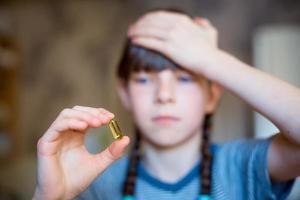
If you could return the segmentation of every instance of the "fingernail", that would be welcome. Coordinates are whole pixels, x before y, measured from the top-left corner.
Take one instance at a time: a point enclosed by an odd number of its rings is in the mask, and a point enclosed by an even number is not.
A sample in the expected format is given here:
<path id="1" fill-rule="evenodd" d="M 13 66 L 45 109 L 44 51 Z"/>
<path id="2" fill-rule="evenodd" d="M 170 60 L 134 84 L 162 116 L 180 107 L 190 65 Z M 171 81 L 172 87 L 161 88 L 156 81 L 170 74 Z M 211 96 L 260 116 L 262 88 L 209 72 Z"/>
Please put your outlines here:
<path id="1" fill-rule="evenodd" d="M 114 116 L 114 114 L 108 111 L 106 111 L 104 112 L 103 113 L 106 118 L 113 118 Z M 102 114 L 102 116 L 103 116 L 103 115 Z"/>
<path id="2" fill-rule="evenodd" d="M 116 116 L 112 113 L 108 113 L 108 115 L 110 118 L 114 118 Z"/>

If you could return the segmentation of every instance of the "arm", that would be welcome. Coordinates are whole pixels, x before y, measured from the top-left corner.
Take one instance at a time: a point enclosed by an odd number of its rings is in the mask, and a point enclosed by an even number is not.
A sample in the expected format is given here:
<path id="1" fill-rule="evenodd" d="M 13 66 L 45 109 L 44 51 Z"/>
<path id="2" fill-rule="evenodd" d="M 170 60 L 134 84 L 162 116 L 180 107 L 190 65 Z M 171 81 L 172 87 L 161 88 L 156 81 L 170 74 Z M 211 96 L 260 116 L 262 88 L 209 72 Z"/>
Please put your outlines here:
<path id="1" fill-rule="evenodd" d="M 268 154 L 268 163 L 270 176 L 275 181 L 285 181 L 296 177 L 300 175 L 300 90 L 297 88 L 277 78 L 258 70 L 243 63 L 237 59 L 223 52 L 219 52 L 219 55 L 212 66 L 206 72 L 206 76 L 217 82 L 244 100 L 251 106 L 270 120 L 280 129 L 280 133 L 273 138 Z M 215 69 L 212 68 L 216 65 Z"/>
<path id="2" fill-rule="evenodd" d="M 205 75 L 240 97 L 254 108 L 254 109 L 262 114 L 272 121 L 285 135 L 299 145 L 300 145 L 300 90 L 297 88 L 279 79 L 257 69 L 249 66 L 228 54 L 223 52 L 219 52 L 211 66 L 207 67 L 206 69 Z"/>
<path id="3" fill-rule="evenodd" d="M 216 45 L 217 31 L 207 20 L 202 19 L 192 19 L 186 16 L 180 14 L 163 12 L 155 12 L 146 15 L 133 25 L 129 31 L 129 35 L 136 44 L 161 52 L 182 66 L 197 73 L 201 74 L 210 79 L 241 98 L 256 110 L 261 113 L 269 119 L 280 129 L 281 133 L 274 138 L 268 153 L 268 160 L 269 172 L 273 180 L 278 181 L 283 181 L 300 176 L 300 90 L 293 86 L 268 74 L 251 67 L 225 52 L 218 49 Z"/>

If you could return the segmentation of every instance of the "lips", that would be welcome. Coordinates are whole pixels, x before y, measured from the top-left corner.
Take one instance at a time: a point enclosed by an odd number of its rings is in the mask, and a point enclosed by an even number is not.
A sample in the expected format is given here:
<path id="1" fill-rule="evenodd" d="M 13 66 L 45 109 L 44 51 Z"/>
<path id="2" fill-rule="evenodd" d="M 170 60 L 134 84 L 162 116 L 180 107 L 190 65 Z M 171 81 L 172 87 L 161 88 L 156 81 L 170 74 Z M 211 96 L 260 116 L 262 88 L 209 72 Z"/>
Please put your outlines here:
<path id="1" fill-rule="evenodd" d="M 179 121 L 180 119 L 178 117 L 166 115 L 158 115 L 160 116 L 156 116 L 152 118 L 152 121 L 156 123 L 163 124 L 171 124 Z"/>

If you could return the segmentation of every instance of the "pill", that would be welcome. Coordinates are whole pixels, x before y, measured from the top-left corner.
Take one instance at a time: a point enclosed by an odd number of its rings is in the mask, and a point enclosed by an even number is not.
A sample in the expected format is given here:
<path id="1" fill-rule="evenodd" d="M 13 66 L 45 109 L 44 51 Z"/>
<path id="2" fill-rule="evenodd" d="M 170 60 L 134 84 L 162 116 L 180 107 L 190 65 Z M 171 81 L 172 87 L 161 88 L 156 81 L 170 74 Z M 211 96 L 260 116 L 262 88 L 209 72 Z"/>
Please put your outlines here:
<path id="1" fill-rule="evenodd" d="M 109 123 L 109 126 L 114 139 L 120 139 L 124 136 L 123 135 L 118 125 L 117 121 L 112 119 Z"/>

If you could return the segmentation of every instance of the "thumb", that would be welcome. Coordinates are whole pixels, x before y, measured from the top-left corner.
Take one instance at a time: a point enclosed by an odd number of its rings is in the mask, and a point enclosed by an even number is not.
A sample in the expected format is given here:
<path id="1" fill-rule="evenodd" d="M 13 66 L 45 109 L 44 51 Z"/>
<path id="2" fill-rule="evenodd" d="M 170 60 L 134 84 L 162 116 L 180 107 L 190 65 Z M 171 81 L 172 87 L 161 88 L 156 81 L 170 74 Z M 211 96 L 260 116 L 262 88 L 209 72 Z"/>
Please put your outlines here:
<path id="1" fill-rule="evenodd" d="M 125 136 L 121 138 L 123 139 L 117 140 L 116 140 L 108 147 L 103 151 L 96 155 L 96 161 L 97 161 L 100 173 L 103 171 L 110 165 L 115 161 L 119 159 L 123 154 L 130 141 L 129 137 L 127 136 Z"/>

